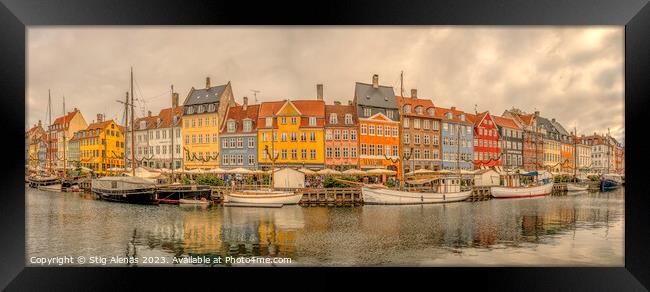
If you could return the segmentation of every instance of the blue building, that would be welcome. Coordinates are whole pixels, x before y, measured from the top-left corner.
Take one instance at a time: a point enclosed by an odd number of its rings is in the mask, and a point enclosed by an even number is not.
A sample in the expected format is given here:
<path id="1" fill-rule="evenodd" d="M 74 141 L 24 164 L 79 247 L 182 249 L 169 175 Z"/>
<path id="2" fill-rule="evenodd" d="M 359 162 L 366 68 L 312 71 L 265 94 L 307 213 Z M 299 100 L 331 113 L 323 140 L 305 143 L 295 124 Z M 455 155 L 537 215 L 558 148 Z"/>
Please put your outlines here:
<path id="1" fill-rule="evenodd" d="M 257 121 L 259 105 L 247 105 L 247 97 L 244 97 L 243 105 L 230 107 L 227 111 L 225 117 L 225 121 L 220 132 L 220 167 L 226 169 L 241 168 L 258 169 L 258 154 L 257 149 L 258 145 L 257 138 Z"/>
<path id="2" fill-rule="evenodd" d="M 473 170 L 473 122 L 469 120 L 469 115 L 452 107 L 450 109 L 435 107 L 436 114 L 441 120 L 442 128 L 440 132 L 442 144 L 442 169 L 453 170 L 461 169 L 468 170 Z"/>

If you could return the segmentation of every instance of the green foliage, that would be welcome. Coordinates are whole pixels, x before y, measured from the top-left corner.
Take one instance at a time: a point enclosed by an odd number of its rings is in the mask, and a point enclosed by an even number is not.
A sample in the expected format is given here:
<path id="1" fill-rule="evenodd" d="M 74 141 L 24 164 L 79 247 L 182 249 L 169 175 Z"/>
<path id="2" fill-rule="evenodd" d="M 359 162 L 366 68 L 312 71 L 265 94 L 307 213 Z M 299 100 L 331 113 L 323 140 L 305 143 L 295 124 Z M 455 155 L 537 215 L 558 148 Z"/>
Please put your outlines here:
<path id="1" fill-rule="evenodd" d="M 195 182 L 202 185 L 217 186 L 224 186 L 224 181 L 220 177 L 209 175 L 201 175 L 196 178 Z"/>
<path id="2" fill-rule="evenodd" d="M 184 177 L 181 179 L 181 183 L 185 185 L 191 184 L 192 182 L 188 177 Z"/>
<path id="3" fill-rule="evenodd" d="M 588 178 L 590 181 L 599 181 L 600 179 L 600 177 L 596 175 L 589 175 Z"/>
<path id="4" fill-rule="evenodd" d="M 356 175 L 351 175 L 349 176 L 341 176 L 340 179 L 343 180 L 355 182 L 362 182 L 363 178 L 362 176 Z"/>
<path id="5" fill-rule="evenodd" d="M 395 182 L 390 180 L 385 182 L 384 181 L 384 186 L 389 187 L 395 187 L 397 186 Z"/>
<path id="6" fill-rule="evenodd" d="M 339 181 L 335 180 L 333 177 L 327 176 L 323 182 L 323 187 L 326 188 L 343 188 L 348 187 L 348 185 Z"/>
<path id="7" fill-rule="evenodd" d="M 570 176 L 566 175 L 559 175 L 554 177 L 554 182 L 557 183 L 565 183 L 571 181 L 572 178 Z"/>

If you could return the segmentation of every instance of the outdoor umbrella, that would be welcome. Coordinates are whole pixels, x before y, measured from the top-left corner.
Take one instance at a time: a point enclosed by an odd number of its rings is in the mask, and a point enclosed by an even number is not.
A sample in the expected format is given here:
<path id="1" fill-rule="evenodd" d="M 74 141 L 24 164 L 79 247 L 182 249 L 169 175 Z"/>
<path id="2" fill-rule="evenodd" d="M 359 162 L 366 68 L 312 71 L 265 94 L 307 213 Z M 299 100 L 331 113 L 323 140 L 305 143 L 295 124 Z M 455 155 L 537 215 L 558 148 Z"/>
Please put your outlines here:
<path id="1" fill-rule="evenodd" d="M 316 173 L 320 175 L 340 175 L 341 173 L 341 172 L 331 169 L 326 168 L 321 170 L 320 170 L 317 172 Z"/>
<path id="2" fill-rule="evenodd" d="M 242 168 L 234 168 L 236 169 L 227 170 L 226 173 L 239 174 L 253 174 L 253 171 L 248 169 Z"/>
<path id="3" fill-rule="evenodd" d="M 432 174 L 436 172 L 432 170 L 422 169 L 417 169 L 419 170 L 412 171 L 408 173 L 405 174 L 408 176 L 422 174 Z"/>
<path id="4" fill-rule="evenodd" d="M 297 170 L 301 172 L 302 172 L 306 175 L 314 175 L 317 173 L 309 169 L 303 167 Z"/>
<path id="5" fill-rule="evenodd" d="M 351 175 L 366 175 L 366 172 L 358 169 L 349 169 L 344 171 L 343 170 L 342 174 Z"/>

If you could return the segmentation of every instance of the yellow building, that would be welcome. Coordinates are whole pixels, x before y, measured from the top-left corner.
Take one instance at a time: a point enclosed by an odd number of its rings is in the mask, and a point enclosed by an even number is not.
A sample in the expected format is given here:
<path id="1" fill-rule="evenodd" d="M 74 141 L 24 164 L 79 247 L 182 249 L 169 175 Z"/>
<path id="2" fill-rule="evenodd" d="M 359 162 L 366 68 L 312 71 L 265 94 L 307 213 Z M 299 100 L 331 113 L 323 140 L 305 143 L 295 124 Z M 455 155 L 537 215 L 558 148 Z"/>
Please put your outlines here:
<path id="1" fill-rule="evenodd" d="M 184 101 L 183 124 L 182 132 L 184 145 L 183 153 L 185 169 L 195 169 L 197 168 L 208 169 L 219 167 L 219 132 L 228 108 L 235 105 L 234 99 L 230 82 L 226 84 L 212 87 L 210 85 L 210 77 L 206 78 L 206 87 L 203 89 L 196 89 L 192 87 Z"/>
<path id="2" fill-rule="evenodd" d="M 276 165 L 280 167 L 305 167 L 315 169 L 323 169 L 325 157 L 324 145 L 325 103 L 321 100 L 286 100 L 275 102 L 266 102 L 261 104 L 258 116 L 258 149 L 259 165 L 266 170 L 270 167 L 272 162 L 269 153 L 276 153 L 272 156 L 277 158 Z"/>
<path id="3" fill-rule="evenodd" d="M 46 139 L 45 132 L 40 121 L 30 129 L 27 134 L 27 145 L 28 149 L 27 164 L 31 167 L 35 168 L 38 166 L 44 167 L 44 157 L 40 157 L 39 155 L 42 151 L 42 146 L 44 146 L 43 139 Z"/>
<path id="4" fill-rule="evenodd" d="M 562 168 L 561 161 L 562 163 L 561 150 L 561 143 L 557 141 L 550 139 L 543 139 L 544 151 L 544 166 L 547 170 L 555 172 L 560 172 Z"/>
<path id="5" fill-rule="evenodd" d="M 124 142 L 123 127 L 116 124 L 113 120 L 103 121 L 103 117 L 98 116 L 98 121 L 89 125 L 87 129 L 80 131 L 78 137 L 79 141 L 80 159 L 81 166 L 89 168 L 93 170 L 95 174 L 104 175 L 109 174 L 108 169 L 116 167 L 120 168 L 124 168 Z"/>

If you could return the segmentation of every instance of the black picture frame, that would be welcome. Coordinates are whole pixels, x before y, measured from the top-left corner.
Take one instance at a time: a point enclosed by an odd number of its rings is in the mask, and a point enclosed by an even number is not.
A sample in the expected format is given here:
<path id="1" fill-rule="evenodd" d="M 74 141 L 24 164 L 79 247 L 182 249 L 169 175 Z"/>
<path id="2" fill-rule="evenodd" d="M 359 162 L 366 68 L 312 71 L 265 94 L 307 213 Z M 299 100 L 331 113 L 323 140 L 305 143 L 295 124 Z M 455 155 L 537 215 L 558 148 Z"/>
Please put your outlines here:
<path id="1" fill-rule="evenodd" d="M 642 291 L 650 287 L 650 218 L 648 192 L 644 184 L 644 168 L 650 165 L 645 143 L 650 94 L 647 83 L 650 79 L 650 6 L 646 0 L 622 1 L 534 1 L 530 0 L 496 1 L 452 1 L 445 3 L 425 1 L 401 1 L 315 2 L 281 3 L 270 1 L 257 3 L 228 1 L 199 2 L 173 1 L 94 1 L 70 0 L 48 1 L 0 0 L 0 106 L 6 140 L 2 162 L 0 214 L 1 229 L 0 286 L 10 290 L 109 290 L 142 288 L 149 289 L 154 285 L 167 285 L 172 277 L 198 279 L 199 284 L 224 286 L 233 276 L 248 279 L 237 283 L 268 288 L 265 284 L 298 285 L 282 278 L 307 279 L 309 285 L 341 287 L 345 279 L 368 287 L 375 286 L 404 288 L 414 282 L 427 282 L 442 289 L 445 281 L 455 289 L 477 286 L 496 291 L 570 290 L 591 291 Z M 411 268 L 389 269 L 385 268 L 323 269 L 219 269 L 189 268 L 185 269 L 67 268 L 45 268 L 25 267 L 25 203 L 23 177 L 23 158 L 20 154 L 24 134 L 26 70 L 26 27 L 41 25 L 214 25 L 268 24 L 323 25 L 625 25 L 625 98 L 626 158 L 626 162 L 625 231 L 625 268 Z"/>

